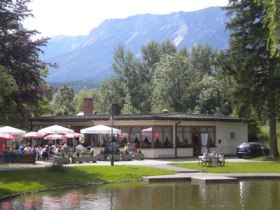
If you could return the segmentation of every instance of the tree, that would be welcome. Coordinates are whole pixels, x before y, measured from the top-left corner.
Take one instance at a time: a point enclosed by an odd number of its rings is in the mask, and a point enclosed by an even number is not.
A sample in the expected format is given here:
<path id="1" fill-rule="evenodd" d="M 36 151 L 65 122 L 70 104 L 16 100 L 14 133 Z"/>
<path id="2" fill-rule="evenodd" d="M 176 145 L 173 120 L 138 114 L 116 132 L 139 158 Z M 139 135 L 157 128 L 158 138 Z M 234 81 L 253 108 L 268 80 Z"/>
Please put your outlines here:
<path id="1" fill-rule="evenodd" d="M 73 88 L 65 84 L 58 90 L 58 91 L 53 97 L 52 104 L 51 102 L 52 109 L 55 115 L 66 115 L 75 114 L 76 108 L 75 110 L 76 104 L 74 98 L 75 94 Z"/>
<path id="2" fill-rule="evenodd" d="M 96 99 L 97 97 L 97 91 L 95 90 L 91 90 L 83 89 L 79 91 L 75 96 L 75 100 L 77 104 L 76 108 L 76 112 L 79 113 L 79 112 L 83 112 L 84 108 L 84 99 L 87 98 L 91 98 Z"/>
<path id="3" fill-rule="evenodd" d="M 175 55 L 166 55 L 162 56 L 160 62 L 156 66 L 155 72 L 153 78 L 152 109 L 153 112 L 160 112 L 165 109 L 167 109 L 170 111 L 185 112 L 189 94 L 188 89 L 192 81 L 192 75 L 191 70 L 189 67 L 189 62 L 187 58 L 177 54 Z"/>
<path id="4" fill-rule="evenodd" d="M 27 127 L 27 120 L 31 117 L 40 113 L 40 107 L 45 105 L 47 101 L 44 94 L 50 90 L 43 78 L 46 74 L 46 68 L 49 64 L 42 62 L 39 58 L 40 53 L 42 53 L 40 48 L 46 45 L 48 39 L 33 39 L 39 33 L 35 30 L 28 30 L 23 27 L 22 22 L 27 17 L 32 16 L 31 11 L 26 7 L 30 0 L 19 0 L 15 1 L 7 0 L 2 0 L 0 4 L 0 66 L 2 66 L 6 76 L 13 80 L 16 88 L 11 91 L 7 94 L 1 95 L 0 112 L 3 124 L 9 123 L 15 125 L 13 126 Z"/>
<path id="5" fill-rule="evenodd" d="M 250 118 L 251 112 L 256 112 L 258 116 L 267 116 L 269 122 L 270 134 L 270 153 L 271 157 L 276 157 L 279 155 L 277 147 L 276 128 L 276 115 L 278 111 L 278 107 L 276 102 L 279 97 L 280 79 L 279 65 L 280 63 L 279 59 L 271 55 L 267 48 L 267 42 L 269 35 L 268 27 L 263 27 L 264 18 L 268 17 L 264 6 L 262 5 L 258 5 L 254 3 L 254 0 L 245 0 L 243 1 L 231 0 L 226 8 L 228 15 L 232 17 L 227 26 L 231 33 L 230 38 L 230 47 L 228 53 L 230 60 L 226 70 L 233 76 L 237 84 L 235 94 L 238 104 L 239 115 L 243 117 Z"/>
<path id="6" fill-rule="evenodd" d="M 8 74 L 4 67 L 0 66 L 0 78 L 1 82 L 0 87 L 0 103 L 2 103 L 2 97 L 7 96 L 11 94 L 15 91 L 17 90 L 17 86 L 15 81 L 12 75 Z"/>
<path id="7" fill-rule="evenodd" d="M 153 76 L 155 68 L 155 64 L 159 61 L 161 56 L 165 54 L 171 54 L 176 52 L 176 48 L 172 42 L 168 41 L 161 43 L 157 43 L 152 40 L 146 45 L 141 48 L 142 52 L 142 60 L 136 59 L 134 55 L 129 51 L 125 51 L 125 47 L 121 45 L 115 50 L 113 68 L 119 81 L 124 84 L 123 87 L 123 93 L 122 97 L 127 99 L 123 100 L 124 104 L 121 105 L 126 107 L 126 111 L 130 110 L 136 113 L 141 112 L 151 112 L 151 100 L 152 90 L 151 79 Z"/>
<path id="8" fill-rule="evenodd" d="M 280 1 L 278 0 L 256 0 L 257 3 L 262 4 L 264 5 L 267 11 L 267 15 L 264 22 L 265 26 L 265 28 L 267 24 L 269 28 L 269 42 L 268 44 L 271 54 L 278 56 L 280 56 Z"/>
<path id="9" fill-rule="evenodd" d="M 151 100 L 153 88 L 152 90 L 152 79 L 156 68 L 156 64 L 160 61 L 160 58 L 164 55 L 170 55 L 175 54 L 177 50 L 176 47 L 172 41 L 168 40 L 164 42 L 160 43 L 158 43 L 153 40 L 151 40 L 151 41 L 141 48 L 142 56 L 141 65 L 142 67 L 140 73 L 139 71 L 139 75 L 141 83 L 140 87 L 139 92 L 141 92 L 141 107 L 139 107 L 140 110 L 146 112 L 150 112 L 152 108 L 152 103 L 151 105 L 152 100 L 152 98 Z"/>
<path id="10" fill-rule="evenodd" d="M 128 93 L 125 98 L 125 102 L 124 107 L 123 107 L 121 112 L 124 114 L 132 114 L 139 113 L 139 110 L 137 110 L 132 106 L 131 101 L 132 101 L 131 98 L 130 94 Z"/>
<path id="11" fill-rule="evenodd" d="M 97 113 L 108 114 L 112 113 L 111 112 L 111 107 L 112 103 L 119 103 L 121 110 L 124 104 L 126 91 L 125 83 L 115 76 L 107 80 L 104 80 L 96 92 L 95 104 L 94 106 Z"/>
<path id="12" fill-rule="evenodd" d="M 190 89 L 190 98 L 191 98 L 189 106 L 190 111 L 195 111 L 195 113 L 214 114 L 223 114 L 227 113 L 224 108 L 225 101 L 222 100 L 223 93 L 227 93 L 223 87 L 223 86 L 219 84 L 223 81 L 221 77 L 219 77 L 219 66 L 215 61 L 218 55 L 216 51 L 209 46 L 204 44 L 200 44 L 192 48 L 189 59 L 190 61 L 190 67 L 192 70 L 193 78 Z"/>

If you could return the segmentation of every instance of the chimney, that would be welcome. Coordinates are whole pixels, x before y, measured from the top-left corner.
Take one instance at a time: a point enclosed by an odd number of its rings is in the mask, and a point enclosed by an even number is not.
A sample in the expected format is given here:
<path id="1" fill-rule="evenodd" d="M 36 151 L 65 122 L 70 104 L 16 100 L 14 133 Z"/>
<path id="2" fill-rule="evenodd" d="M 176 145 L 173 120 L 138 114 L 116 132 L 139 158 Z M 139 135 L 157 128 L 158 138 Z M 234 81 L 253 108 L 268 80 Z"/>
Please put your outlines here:
<path id="1" fill-rule="evenodd" d="M 119 114 L 120 116 L 120 108 L 119 104 L 115 103 L 113 103 L 112 106 L 112 115 L 118 116 Z"/>
<path id="2" fill-rule="evenodd" d="M 92 115 L 93 113 L 93 98 L 84 98 L 84 115 Z"/>

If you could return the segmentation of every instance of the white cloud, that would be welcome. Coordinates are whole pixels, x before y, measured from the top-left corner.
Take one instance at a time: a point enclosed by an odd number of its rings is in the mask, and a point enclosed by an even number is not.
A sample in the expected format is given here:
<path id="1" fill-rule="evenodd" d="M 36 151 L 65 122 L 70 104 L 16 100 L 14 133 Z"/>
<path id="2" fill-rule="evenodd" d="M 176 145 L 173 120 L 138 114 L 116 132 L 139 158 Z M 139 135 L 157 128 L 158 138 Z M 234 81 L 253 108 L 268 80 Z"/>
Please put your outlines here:
<path id="1" fill-rule="evenodd" d="M 26 21 L 26 26 L 31 29 L 36 29 L 41 32 L 43 36 L 70 35 L 77 35 L 88 34 L 90 30 L 97 26 L 106 19 L 119 18 L 125 18 L 132 15 L 149 13 L 154 14 L 167 14 L 172 12 L 185 11 L 191 11 L 213 6 L 223 6 L 227 4 L 229 0 L 33 0 L 30 6 L 35 17 Z"/>

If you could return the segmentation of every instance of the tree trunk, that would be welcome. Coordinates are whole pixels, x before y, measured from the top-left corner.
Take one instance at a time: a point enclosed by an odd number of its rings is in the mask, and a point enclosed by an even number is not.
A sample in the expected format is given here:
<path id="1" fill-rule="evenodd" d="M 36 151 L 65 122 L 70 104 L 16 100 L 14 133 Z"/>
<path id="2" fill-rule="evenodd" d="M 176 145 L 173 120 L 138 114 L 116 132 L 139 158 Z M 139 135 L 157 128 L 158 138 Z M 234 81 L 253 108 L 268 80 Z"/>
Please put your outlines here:
<path id="1" fill-rule="evenodd" d="M 279 155 L 277 143 L 276 126 L 276 105 L 275 96 L 272 91 L 270 94 L 269 104 L 268 107 L 269 105 L 269 131 L 270 149 L 270 156 L 273 158 L 278 157 Z"/>

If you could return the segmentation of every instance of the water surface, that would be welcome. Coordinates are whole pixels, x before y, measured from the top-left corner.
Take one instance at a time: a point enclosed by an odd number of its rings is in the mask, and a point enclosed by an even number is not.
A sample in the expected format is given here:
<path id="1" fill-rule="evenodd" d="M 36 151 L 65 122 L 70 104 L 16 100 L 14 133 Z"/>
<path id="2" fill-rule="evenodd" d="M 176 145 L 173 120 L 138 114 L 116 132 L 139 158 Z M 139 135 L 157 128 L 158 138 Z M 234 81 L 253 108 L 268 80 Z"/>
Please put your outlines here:
<path id="1" fill-rule="evenodd" d="M 112 184 L 75 189 L 61 190 L 25 196 L 0 202 L 0 210 L 13 209 L 38 209 L 42 210 L 61 209 L 71 209 L 126 210 L 184 210 L 188 209 L 195 210 L 217 210 L 221 209 L 234 210 L 271 210 L 279 209 L 280 203 L 280 180 L 249 180 L 233 183 L 197 184 L 183 182 L 177 183 L 164 183 L 158 184 L 138 183 L 132 183 Z"/>

